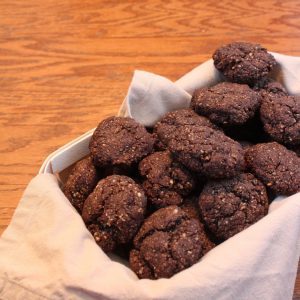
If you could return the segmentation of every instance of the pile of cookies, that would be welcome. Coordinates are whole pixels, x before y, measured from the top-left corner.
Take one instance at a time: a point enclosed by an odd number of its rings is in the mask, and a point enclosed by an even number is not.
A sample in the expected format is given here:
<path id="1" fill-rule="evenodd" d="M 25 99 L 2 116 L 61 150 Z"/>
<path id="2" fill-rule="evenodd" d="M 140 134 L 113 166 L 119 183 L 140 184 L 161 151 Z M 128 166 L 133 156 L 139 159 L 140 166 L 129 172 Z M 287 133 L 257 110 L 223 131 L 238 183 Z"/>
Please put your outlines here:
<path id="1" fill-rule="evenodd" d="M 267 214 L 269 204 L 276 195 L 289 195 L 300 191 L 300 159 L 297 155 L 300 151 L 300 96 L 290 96 L 280 83 L 267 77 L 276 64 L 275 58 L 259 45 L 237 42 L 218 48 L 213 55 L 215 67 L 224 75 L 224 81 L 212 87 L 198 89 L 193 93 L 190 108 L 169 112 L 152 128 L 146 128 L 131 118 L 111 117 L 101 121 L 90 140 L 90 155 L 75 165 L 63 189 L 66 196 L 81 215 L 87 227 L 102 250 L 108 253 L 114 251 L 127 256 L 131 268 L 139 278 L 167 278 L 192 265 L 214 247 L 253 224 Z"/>

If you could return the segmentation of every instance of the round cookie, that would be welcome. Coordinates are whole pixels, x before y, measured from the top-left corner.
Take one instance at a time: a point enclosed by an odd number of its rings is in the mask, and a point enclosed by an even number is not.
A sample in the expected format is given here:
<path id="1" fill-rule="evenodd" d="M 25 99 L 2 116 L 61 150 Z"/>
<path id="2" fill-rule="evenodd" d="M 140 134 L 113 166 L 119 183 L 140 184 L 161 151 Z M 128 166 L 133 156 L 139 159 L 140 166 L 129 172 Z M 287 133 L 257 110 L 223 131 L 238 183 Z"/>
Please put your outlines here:
<path id="1" fill-rule="evenodd" d="M 250 173 L 243 173 L 231 179 L 209 182 L 204 188 L 199 198 L 199 203 L 200 213 L 206 226 L 215 237 L 220 240 L 225 240 L 245 229 L 266 215 L 268 211 L 268 198 L 264 185 Z"/>
<path id="2" fill-rule="evenodd" d="M 281 145 L 275 142 L 265 143 L 254 145 L 247 150 L 245 156 L 247 166 L 251 171 L 258 178 L 268 187 L 274 192 L 278 194 L 289 195 L 300 191 L 300 158 L 293 152 Z"/>
<path id="3" fill-rule="evenodd" d="M 248 85 L 225 82 L 222 82 L 212 87 L 197 89 L 194 93 L 191 100 L 191 108 L 198 114 L 205 116 L 213 122 L 221 126 L 240 125 L 245 123 L 253 117 L 261 102 L 261 96 L 256 92 L 250 89 Z"/>
<path id="4" fill-rule="evenodd" d="M 210 178 L 226 178 L 235 176 L 238 173 L 244 168 L 244 161 L 243 150 L 241 145 L 228 137 L 221 132 L 208 127 L 200 126 L 194 126 L 187 125 L 177 128 L 176 135 L 168 144 L 169 149 L 177 160 L 191 170 L 199 173 Z"/>
<path id="5" fill-rule="evenodd" d="M 269 95 L 264 95 L 261 107 L 260 112 L 261 119 L 264 125 L 264 129 L 272 138 L 278 142 L 286 144 L 295 145 L 300 144 L 300 96 L 284 96 L 276 94 L 267 94 Z"/>
<path id="6" fill-rule="evenodd" d="M 143 188 L 149 201 L 157 207 L 164 207 L 170 205 L 179 205 L 182 201 L 184 196 L 186 196 L 193 191 L 195 184 L 195 180 L 191 172 L 178 162 L 174 160 L 174 159 L 169 151 L 162 152 L 156 152 L 148 156 L 141 161 L 139 165 L 140 174 L 147 179 L 143 182 Z"/>
<path id="7" fill-rule="evenodd" d="M 207 238 L 199 220 L 189 217 L 182 209 L 177 206 L 172 205 L 158 210 L 145 220 L 142 226 L 134 239 L 134 248 L 130 254 L 130 267 L 137 275 L 140 278 L 158 279 L 159 278 L 169 278 L 180 271 L 189 267 L 198 261 L 207 251 Z"/>
<path id="8" fill-rule="evenodd" d="M 128 242 L 133 238 L 144 218 L 147 203 L 145 195 L 141 187 L 130 178 L 125 176 L 113 175 L 99 181 L 99 182 L 94 190 L 85 201 L 82 213 L 82 217 L 88 228 L 94 236 L 95 240 L 105 253 L 114 250 L 115 246 L 119 244 L 124 244 Z"/>
<path id="9" fill-rule="evenodd" d="M 145 156 L 153 150 L 154 139 L 151 134 L 149 134 L 143 126 L 131 118 L 119 117 L 109 117 L 101 122 L 95 130 L 91 139 L 89 147 L 95 164 L 105 167 L 111 165 L 123 168 L 127 167 L 128 168 L 137 163 Z"/>
<path id="10" fill-rule="evenodd" d="M 167 149 L 168 142 L 176 136 L 177 132 L 177 128 L 184 125 L 197 126 L 206 126 L 214 129 L 218 129 L 218 127 L 212 123 L 206 117 L 200 116 L 191 109 L 182 109 L 174 111 L 165 114 L 161 120 L 155 124 L 153 131 L 158 140 L 156 144 L 158 149 L 163 150 Z"/>
<path id="11" fill-rule="evenodd" d="M 223 46 L 217 49 L 213 55 L 214 64 L 217 69 L 224 74 L 224 75 L 229 81 L 239 83 L 253 84 L 262 78 L 268 75 L 271 70 L 273 69 L 276 64 L 276 62 L 273 56 L 267 52 L 267 50 L 258 44 L 254 44 L 243 42 L 235 42 Z"/>
<path id="12" fill-rule="evenodd" d="M 84 202 L 88 196 L 93 190 L 100 178 L 98 172 L 93 164 L 91 156 L 89 156 L 76 163 L 69 176 L 63 188 L 63 191 L 65 195 L 76 209 L 80 214 L 83 207 Z"/>

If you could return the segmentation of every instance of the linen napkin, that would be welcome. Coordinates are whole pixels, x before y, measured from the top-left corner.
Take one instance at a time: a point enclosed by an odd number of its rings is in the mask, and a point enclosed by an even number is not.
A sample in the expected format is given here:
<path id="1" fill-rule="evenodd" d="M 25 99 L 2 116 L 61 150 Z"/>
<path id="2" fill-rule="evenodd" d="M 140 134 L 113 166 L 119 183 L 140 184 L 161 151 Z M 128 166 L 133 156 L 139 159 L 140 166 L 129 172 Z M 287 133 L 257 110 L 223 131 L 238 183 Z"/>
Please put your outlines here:
<path id="1" fill-rule="evenodd" d="M 269 214 L 258 222 L 242 232 L 229 239 L 212 250 L 196 264 L 168 279 L 151 280 L 145 279 L 139 280 L 129 268 L 113 257 L 109 257 L 97 246 L 80 217 L 61 191 L 55 175 L 50 174 L 42 174 L 35 177 L 27 187 L 10 224 L 0 239 L 0 299 L 85 299 L 89 300 L 100 299 L 265 299 L 291 299 L 295 280 L 300 251 L 300 193 L 289 197 L 279 197 L 271 204 Z M 188 106 L 192 91 L 198 87 L 212 85 L 223 79 L 213 66 L 212 61 L 208 61 L 190 72 L 174 83 L 160 76 L 140 71 L 135 72 L 128 94 L 120 110 L 120 115 L 129 115 L 145 125 L 150 126 L 167 111 Z M 272 75 L 282 81 L 290 93 L 299 94 L 300 58 L 274 54 L 281 67 Z"/>

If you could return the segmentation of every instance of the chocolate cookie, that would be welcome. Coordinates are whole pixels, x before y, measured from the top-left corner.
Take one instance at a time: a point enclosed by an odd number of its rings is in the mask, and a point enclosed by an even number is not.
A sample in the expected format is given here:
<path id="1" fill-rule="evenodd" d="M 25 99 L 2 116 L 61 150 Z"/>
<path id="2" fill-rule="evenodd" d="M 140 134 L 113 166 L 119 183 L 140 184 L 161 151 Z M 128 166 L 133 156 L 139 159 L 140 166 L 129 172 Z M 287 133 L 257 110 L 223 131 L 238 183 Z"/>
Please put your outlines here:
<path id="1" fill-rule="evenodd" d="M 146 130 L 143 126 L 131 118 L 117 117 L 111 117 L 102 121 L 95 130 L 89 145 L 92 156 L 95 164 L 105 167 L 110 165 L 125 168 L 129 168 L 134 164 L 139 162 L 141 159 L 152 151 L 154 142 L 154 138 Z"/>
<path id="2" fill-rule="evenodd" d="M 180 271 L 189 267 L 198 261 L 207 251 L 207 238 L 199 221 L 195 218 L 191 218 L 181 209 L 177 206 L 170 206 L 160 209 L 147 218 L 134 239 L 134 248 L 130 254 L 130 267 L 136 273 L 139 278 L 147 278 L 151 279 L 168 278 L 172 276 Z"/>
<path id="3" fill-rule="evenodd" d="M 161 120 L 155 124 L 153 132 L 156 136 L 158 140 L 156 144 L 158 149 L 163 150 L 167 149 L 168 142 L 176 136 L 177 130 L 180 126 L 187 125 L 194 126 L 206 126 L 211 128 L 218 129 L 218 127 L 209 121 L 206 117 L 200 116 L 190 109 L 182 109 L 174 111 L 165 114 Z"/>
<path id="4" fill-rule="evenodd" d="M 278 142 L 286 144 L 295 145 L 300 144 L 300 96 L 284 96 L 276 94 L 267 94 L 269 95 L 264 95 L 261 107 L 260 112 L 261 119 L 264 125 L 264 129 L 272 138 Z"/>
<path id="5" fill-rule="evenodd" d="M 98 172 L 93 164 L 92 159 L 89 155 L 88 157 L 76 163 L 69 176 L 63 188 L 63 191 L 65 195 L 69 200 L 74 207 L 76 208 L 79 213 L 81 213 L 83 206 L 85 200 L 88 196 L 93 190 L 97 183 L 100 178 Z"/>
<path id="6" fill-rule="evenodd" d="M 216 50 L 213 56 L 214 64 L 217 69 L 224 74 L 227 79 L 232 82 L 252 84 L 269 74 L 276 64 L 276 62 L 273 56 L 267 52 L 267 50 L 258 44 L 254 44 L 243 42 L 235 42 L 223 46 Z"/>
<path id="7" fill-rule="evenodd" d="M 143 188 L 149 201 L 157 207 L 164 207 L 170 205 L 177 205 L 181 203 L 183 199 L 183 196 L 187 196 L 195 187 L 195 180 L 191 172 L 178 162 L 174 160 L 174 159 L 169 151 L 162 152 L 157 152 L 148 156 L 141 161 L 139 165 L 140 174 L 147 179 L 143 182 Z"/>
<path id="8" fill-rule="evenodd" d="M 195 112 L 208 118 L 213 122 L 221 126 L 236 125 L 240 125 L 245 123 L 253 117 L 261 102 L 261 98 L 260 94 L 250 89 L 248 85 L 225 82 L 223 82 L 209 88 L 202 88 L 195 91 L 191 100 L 191 107 Z"/>
<path id="9" fill-rule="evenodd" d="M 225 180 L 209 182 L 204 188 L 199 198 L 199 203 L 200 213 L 207 227 L 215 237 L 221 240 L 225 240 L 245 229 L 266 215 L 268 211 L 268 198 L 264 185 L 250 173 L 246 173 L 238 175 L 234 178 Z"/>
<path id="10" fill-rule="evenodd" d="M 282 84 L 281 83 L 267 77 L 262 79 L 253 86 L 253 90 L 263 93 L 280 95 L 283 96 L 288 96 L 288 94 L 286 90 Z"/>
<path id="11" fill-rule="evenodd" d="M 141 187 L 130 178 L 125 176 L 113 175 L 100 181 L 94 190 L 85 201 L 82 213 L 82 217 L 88 228 L 94 236 L 95 240 L 104 252 L 110 252 L 119 244 L 124 244 L 130 241 L 134 236 L 138 230 L 144 218 L 146 207 L 146 198 Z"/>
<path id="12" fill-rule="evenodd" d="M 248 168 L 269 188 L 276 193 L 287 195 L 295 193 L 300 191 L 300 158 L 293 152 L 281 145 L 275 142 L 258 144 L 249 148 L 246 152 L 245 158 Z"/>
<path id="13" fill-rule="evenodd" d="M 210 178 L 226 178 L 235 176 L 238 173 L 244 168 L 244 163 L 243 150 L 241 145 L 228 137 L 221 132 L 208 127 L 186 125 L 178 128 L 173 139 L 168 142 L 168 147 L 176 159 L 191 170 L 199 173 Z"/>

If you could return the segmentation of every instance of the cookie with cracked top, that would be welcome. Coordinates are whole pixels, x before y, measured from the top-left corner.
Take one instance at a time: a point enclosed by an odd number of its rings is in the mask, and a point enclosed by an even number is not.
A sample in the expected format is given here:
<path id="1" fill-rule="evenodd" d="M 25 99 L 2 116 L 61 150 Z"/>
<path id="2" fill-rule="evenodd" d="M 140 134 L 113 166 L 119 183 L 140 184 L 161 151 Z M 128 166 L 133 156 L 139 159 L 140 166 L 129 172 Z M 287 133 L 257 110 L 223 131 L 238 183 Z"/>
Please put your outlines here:
<path id="1" fill-rule="evenodd" d="M 100 178 L 99 173 L 93 163 L 91 156 L 87 156 L 89 157 L 83 159 L 75 164 L 75 165 L 67 179 L 67 180 L 63 188 L 63 191 L 65 195 L 76 209 L 80 214 L 83 207 L 84 202 L 88 196 L 93 190 L 98 182 Z"/>
<path id="2" fill-rule="evenodd" d="M 95 164 L 104 167 L 110 166 L 122 168 L 129 168 L 140 161 L 144 157 L 150 153 L 153 149 L 154 139 L 150 133 L 148 133 L 144 127 L 131 118 L 125 117 L 109 117 L 100 123 L 94 132 L 89 145 L 90 150 Z"/>
<path id="3" fill-rule="evenodd" d="M 220 47 L 214 52 L 213 57 L 215 67 L 224 74 L 224 75 L 229 81 L 239 83 L 245 83 L 251 85 L 263 78 L 267 76 L 277 63 L 275 59 L 271 54 L 267 52 L 267 49 L 258 44 L 254 44 L 245 42 L 234 42 Z"/>
<path id="4" fill-rule="evenodd" d="M 158 150 L 163 150 L 167 149 L 167 145 L 170 140 L 177 134 L 177 128 L 184 125 L 195 126 L 206 126 L 215 129 L 220 129 L 208 119 L 195 113 L 192 109 L 180 109 L 178 110 L 169 112 L 165 114 L 161 120 L 156 123 L 154 127 L 153 132 L 157 139 L 156 145 Z"/>
<path id="5" fill-rule="evenodd" d="M 278 142 L 286 144 L 295 145 L 300 144 L 300 96 L 289 96 L 273 94 L 264 94 L 262 104 L 260 110 L 260 116 L 262 121 L 264 125 L 264 129 L 272 138 Z"/>
<path id="6" fill-rule="evenodd" d="M 300 191 L 300 159 L 294 152 L 289 150 L 282 145 L 276 142 L 272 142 L 270 143 L 265 143 L 254 145 L 247 150 L 245 156 L 247 166 L 251 171 L 258 178 L 275 193 L 285 195 L 289 195 Z"/>
<path id="7" fill-rule="evenodd" d="M 99 181 L 99 182 L 94 190 L 85 201 L 82 213 L 82 217 L 88 228 L 93 235 L 95 240 L 104 252 L 110 252 L 119 244 L 126 244 L 132 239 L 138 230 L 144 218 L 147 202 L 144 192 L 141 187 L 130 178 L 125 176 L 113 175 Z"/>
<path id="8" fill-rule="evenodd" d="M 239 143 L 231 139 L 221 132 L 205 126 L 186 125 L 177 128 L 176 135 L 168 143 L 168 148 L 177 160 L 191 170 L 210 178 L 224 178 L 233 177 L 244 169 L 244 160 L 243 149 Z"/>
<path id="9" fill-rule="evenodd" d="M 191 100 L 191 108 L 198 114 L 205 116 L 213 122 L 221 126 L 240 125 L 245 123 L 253 117 L 261 102 L 261 98 L 260 94 L 250 89 L 248 85 L 244 84 L 239 84 L 226 82 L 222 82 L 212 87 L 199 89 L 195 90 Z"/>
<path id="10" fill-rule="evenodd" d="M 189 267 L 198 261 L 207 251 L 206 235 L 200 222 L 196 218 L 191 218 L 178 206 L 172 205 L 158 210 L 145 220 L 145 221 L 134 239 L 134 248 L 130 253 L 130 267 L 136 273 L 139 278 L 147 278 L 151 279 L 168 278 L 172 276 L 180 271 Z"/>
<path id="11" fill-rule="evenodd" d="M 164 151 L 162 152 L 156 152 L 143 159 L 139 164 L 140 173 L 145 179 L 142 185 L 149 201 L 157 207 L 164 207 L 170 205 L 178 205 L 182 203 L 183 197 L 191 193 L 195 187 L 196 182 L 194 177 L 188 169 L 174 159 L 169 151 Z"/>
<path id="12" fill-rule="evenodd" d="M 268 199 L 265 186 L 256 178 L 251 173 L 243 173 L 231 179 L 216 181 L 211 181 L 207 183 L 199 197 L 199 209 L 204 222 L 212 234 L 219 240 L 225 240 L 240 232 L 256 222 L 268 213 Z"/>

